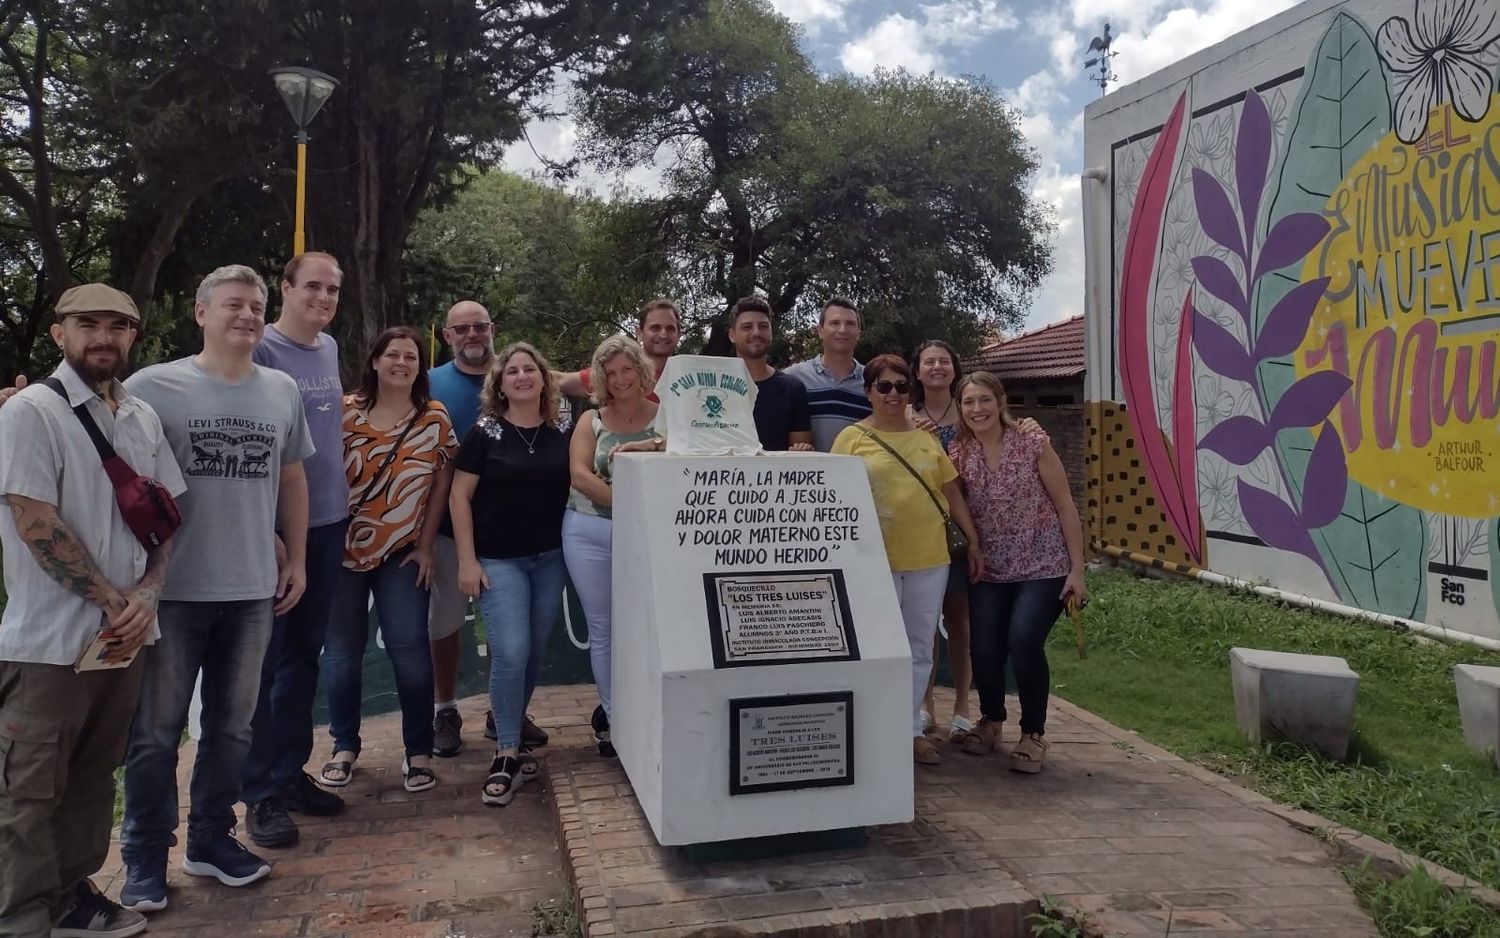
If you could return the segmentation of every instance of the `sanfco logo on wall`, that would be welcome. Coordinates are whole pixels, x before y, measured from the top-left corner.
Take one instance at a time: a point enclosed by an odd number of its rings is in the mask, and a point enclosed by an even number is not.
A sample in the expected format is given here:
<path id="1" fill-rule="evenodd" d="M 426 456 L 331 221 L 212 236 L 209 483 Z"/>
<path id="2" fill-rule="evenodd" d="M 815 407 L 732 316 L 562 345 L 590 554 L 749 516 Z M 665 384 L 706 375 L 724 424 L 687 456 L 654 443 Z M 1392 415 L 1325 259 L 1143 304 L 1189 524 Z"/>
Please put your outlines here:
<path id="1" fill-rule="evenodd" d="M 739 429 L 742 425 L 741 421 L 725 420 L 725 414 L 734 410 L 728 404 L 727 395 L 731 394 L 742 400 L 749 394 L 750 384 L 745 378 L 728 372 L 699 370 L 682 375 L 672 382 L 669 390 L 674 398 L 696 399 L 704 419 L 695 419 L 690 422 L 690 426 L 697 429 Z"/>

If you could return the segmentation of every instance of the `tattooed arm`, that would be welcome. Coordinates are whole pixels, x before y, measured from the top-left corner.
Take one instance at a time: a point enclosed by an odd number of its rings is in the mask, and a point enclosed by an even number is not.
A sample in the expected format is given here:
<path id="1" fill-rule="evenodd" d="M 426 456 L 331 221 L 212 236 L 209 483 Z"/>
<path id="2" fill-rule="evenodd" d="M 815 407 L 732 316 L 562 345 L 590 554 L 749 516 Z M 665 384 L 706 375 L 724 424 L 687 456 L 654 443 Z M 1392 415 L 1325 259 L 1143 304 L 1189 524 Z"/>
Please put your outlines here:
<path id="1" fill-rule="evenodd" d="M 104 576 L 80 541 L 63 522 L 54 505 L 14 494 L 8 494 L 3 497 L 10 507 L 19 536 L 28 547 L 35 562 L 51 577 L 69 591 L 97 605 L 112 617 L 124 612 L 128 600 Z"/>
<path id="2" fill-rule="evenodd" d="M 164 587 L 172 545 L 170 540 L 148 553 L 145 570 L 139 582 L 123 594 L 125 602 L 123 609 L 109 617 L 110 629 L 116 646 L 109 656 L 113 659 L 128 657 L 144 643 L 156 618 L 160 595 Z"/>

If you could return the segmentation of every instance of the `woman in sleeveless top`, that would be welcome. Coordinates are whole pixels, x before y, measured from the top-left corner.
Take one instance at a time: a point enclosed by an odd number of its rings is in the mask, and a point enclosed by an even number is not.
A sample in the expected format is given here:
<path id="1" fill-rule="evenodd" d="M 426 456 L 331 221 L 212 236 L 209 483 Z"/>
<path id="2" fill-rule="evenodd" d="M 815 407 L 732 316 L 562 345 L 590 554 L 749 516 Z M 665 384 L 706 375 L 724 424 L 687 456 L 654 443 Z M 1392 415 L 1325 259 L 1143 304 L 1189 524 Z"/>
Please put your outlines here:
<path id="1" fill-rule="evenodd" d="M 572 489 L 563 522 L 563 547 L 568 573 L 587 620 L 592 670 L 600 701 L 591 721 L 600 754 L 610 758 L 615 754 L 608 732 L 611 712 L 611 581 L 612 501 L 610 453 L 619 445 L 655 437 L 653 425 L 659 406 L 646 398 L 654 384 L 653 370 L 639 343 L 621 334 L 605 340 L 592 355 L 590 372 L 594 398 L 601 406 L 580 416 L 569 448 Z"/>
<path id="2" fill-rule="evenodd" d="M 950 451 L 967 493 L 983 556 L 983 571 L 971 588 L 972 624 L 971 652 L 983 718 L 963 739 L 964 751 L 981 756 L 998 750 L 1006 714 L 1004 701 L 1006 661 L 1013 667 L 1020 704 L 1020 739 L 1010 755 L 1010 768 L 1031 774 L 1042 770 L 1046 749 L 1044 736 L 1050 677 L 1045 650 L 1046 637 L 1070 597 L 1080 606 L 1088 601 L 1083 575 L 1083 533 L 1064 468 L 1043 431 L 1019 425 L 1007 413 L 1005 390 L 998 378 L 986 372 L 966 377 L 959 388 L 962 428 Z"/>

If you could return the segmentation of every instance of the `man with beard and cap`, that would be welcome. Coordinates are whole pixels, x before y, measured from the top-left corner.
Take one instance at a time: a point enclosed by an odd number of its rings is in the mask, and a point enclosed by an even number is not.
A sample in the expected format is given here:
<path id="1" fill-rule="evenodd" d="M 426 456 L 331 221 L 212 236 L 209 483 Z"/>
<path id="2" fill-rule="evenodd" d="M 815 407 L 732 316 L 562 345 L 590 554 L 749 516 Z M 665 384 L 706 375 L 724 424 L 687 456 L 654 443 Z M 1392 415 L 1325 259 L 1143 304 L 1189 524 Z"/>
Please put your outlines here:
<path id="1" fill-rule="evenodd" d="M 758 388 L 753 415 L 761 445 L 768 451 L 809 451 L 813 449 L 812 423 L 806 386 L 796 378 L 775 369 L 768 363 L 767 356 L 772 335 L 770 306 L 759 297 L 745 297 L 735 302 L 730 321 L 729 338 Z"/>
<path id="2" fill-rule="evenodd" d="M 116 380 L 139 333 L 140 315 L 130 296 L 99 283 L 71 288 L 60 297 L 50 334 L 65 358 L 47 382 L 38 382 L 14 395 L 0 413 L 0 493 L 11 509 L 0 520 L 7 604 L 0 625 L 0 737 L 4 782 L 0 787 L 0 850 L 7 871 L 0 879 L 0 934 L 11 936 L 129 936 L 146 930 L 145 918 L 102 897 L 89 879 L 106 859 L 113 820 L 114 772 L 122 761 L 149 651 L 135 653 L 158 639 L 157 604 L 166 576 L 171 541 L 147 551 L 116 508 L 114 489 L 75 407 L 87 412 L 117 454 L 137 473 L 156 479 L 175 496 L 186 491 L 184 481 L 157 414 Z M 75 672 L 73 665 L 102 628 L 113 642 L 112 660 L 131 660 L 123 667 Z"/>
<path id="3" fill-rule="evenodd" d="M 462 750 L 462 719 L 457 709 L 457 674 L 461 651 L 461 629 L 465 623 L 469 600 L 458 587 L 458 559 L 450 520 L 444 516 L 434 550 L 435 569 L 431 581 L 428 625 L 434 680 L 434 755 L 446 758 L 457 756 Z M 484 380 L 494 360 L 493 325 L 488 309 L 474 300 L 463 300 L 454 304 L 447 313 L 442 335 L 452 351 L 452 361 L 428 371 L 431 396 L 446 406 L 456 438 L 462 441 L 477 420 Z M 522 742 L 532 746 L 545 745 L 549 736 L 528 717 L 523 722 Z M 493 738 L 492 724 L 487 718 L 486 734 Z"/>
<path id="4" fill-rule="evenodd" d="M 298 840 L 299 830 L 288 811 L 313 816 L 334 816 L 345 808 L 341 798 L 320 788 L 303 769 L 313 749 L 313 711 L 319 674 L 319 661 L 344 553 L 349 493 L 342 442 L 343 413 L 338 344 L 325 330 L 336 313 L 343 274 L 335 257 L 323 252 L 304 252 L 287 261 L 280 282 L 282 309 L 278 321 L 268 326 L 251 356 L 254 363 L 287 373 L 296 381 L 315 452 L 304 461 L 309 503 L 306 542 L 306 588 L 298 604 L 275 620 L 262 669 L 260 690 L 243 777 L 247 830 L 255 845 L 272 848 L 290 846 Z"/>
<path id="5" fill-rule="evenodd" d="M 680 335 L 680 309 L 674 301 L 659 297 L 647 301 L 639 311 L 635 336 L 652 365 L 655 378 L 659 379 L 669 358 L 676 353 Z M 553 376 L 562 394 L 571 398 L 592 397 L 591 368 L 585 368 L 578 372 L 554 372 Z M 658 402 L 657 396 L 652 392 L 645 395 L 649 401 Z"/>

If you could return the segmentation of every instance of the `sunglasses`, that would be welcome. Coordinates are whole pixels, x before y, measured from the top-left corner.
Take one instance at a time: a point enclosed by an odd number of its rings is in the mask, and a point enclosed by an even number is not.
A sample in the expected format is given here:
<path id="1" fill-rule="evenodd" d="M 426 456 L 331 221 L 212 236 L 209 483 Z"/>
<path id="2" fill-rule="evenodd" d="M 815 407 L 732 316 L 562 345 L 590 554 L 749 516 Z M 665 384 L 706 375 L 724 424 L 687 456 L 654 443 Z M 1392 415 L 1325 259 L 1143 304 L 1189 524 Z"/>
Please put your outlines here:
<path id="1" fill-rule="evenodd" d="M 462 324 L 456 324 L 445 327 L 455 334 L 460 336 L 469 334 L 471 332 L 482 334 L 490 332 L 492 328 L 492 323 L 484 322 L 485 323 Z"/>
<path id="2" fill-rule="evenodd" d="M 891 381 L 882 379 L 874 382 L 873 386 L 879 394 L 887 394 L 892 392 L 892 390 L 899 394 L 907 394 L 910 390 L 910 385 L 908 381 L 904 380 Z"/>

